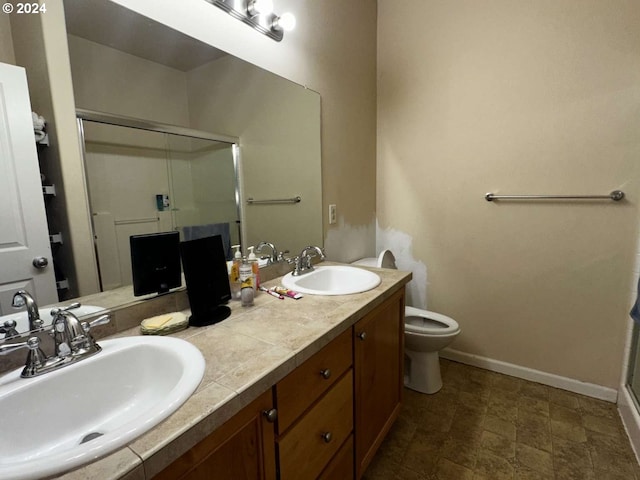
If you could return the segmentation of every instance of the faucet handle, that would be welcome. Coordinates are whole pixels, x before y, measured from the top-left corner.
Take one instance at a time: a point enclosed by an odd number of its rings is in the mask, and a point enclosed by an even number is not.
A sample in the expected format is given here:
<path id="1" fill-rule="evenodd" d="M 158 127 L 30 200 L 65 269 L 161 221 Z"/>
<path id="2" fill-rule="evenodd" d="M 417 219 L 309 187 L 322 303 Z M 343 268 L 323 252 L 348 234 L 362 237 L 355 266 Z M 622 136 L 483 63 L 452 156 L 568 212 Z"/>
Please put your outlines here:
<path id="1" fill-rule="evenodd" d="M 84 337 L 85 341 L 83 347 L 86 349 L 95 349 L 99 351 L 101 349 L 90 332 L 93 327 L 104 325 L 109 323 L 111 319 L 110 314 L 105 314 L 89 322 L 85 321 L 81 322 L 81 326 L 84 332 Z"/>
<path id="2" fill-rule="evenodd" d="M 111 319 L 110 314 L 106 314 L 97 318 L 90 322 L 82 321 L 81 325 L 85 333 L 89 333 L 91 329 L 95 327 L 104 325 L 110 322 Z"/>
<path id="3" fill-rule="evenodd" d="M 16 343 L 10 344 L 6 344 L 0 345 L 0 355 L 9 354 L 21 349 L 26 348 L 30 350 L 29 355 L 33 358 L 34 362 L 39 364 L 43 362 L 46 358 L 44 354 L 40 348 L 40 339 L 35 336 L 30 338 L 25 342 Z"/>
<path id="4" fill-rule="evenodd" d="M 287 248 L 287 250 L 282 251 L 277 254 L 277 258 L 278 262 L 287 261 L 285 254 L 291 253 L 290 252 Z"/>
<path id="5" fill-rule="evenodd" d="M 18 335 L 18 332 L 16 328 L 17 324 L 18 323 L 14 320 L 6 320 L 0 328 L 0 333 L 5 335 L 4 339 L 14 336 Z"/>
<path id="6" fill-rule="evenodd" d="M 51 308 L 50 314 L 53 318 L 61 312 L 67 312 L 67 311 L 79 308 L 82 304 L 78 302 L 75 302 L 65 307 L 56 307 L 52 309 Z"/>

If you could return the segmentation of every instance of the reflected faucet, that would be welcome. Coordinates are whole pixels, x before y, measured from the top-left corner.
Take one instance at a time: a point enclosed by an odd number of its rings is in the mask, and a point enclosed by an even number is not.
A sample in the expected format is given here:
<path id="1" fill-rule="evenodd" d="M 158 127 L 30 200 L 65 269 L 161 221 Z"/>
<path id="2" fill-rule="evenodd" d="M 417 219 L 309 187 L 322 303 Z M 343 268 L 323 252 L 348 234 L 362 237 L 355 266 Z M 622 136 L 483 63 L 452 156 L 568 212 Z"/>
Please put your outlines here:
<path id="1" fill-rule="evenodd" d="M 19 290 L 13 295 L 12 306 L 15 308 L 26 306 L 29 324 L 29 330 L 41 330 L 44 322 L 40 319 L 38 307 L 34 299 L 31 294 L 24 290 Z"/>
<path id="2" fill-rule="evenodd" d="M 276 246 L 272 243 L 261 241 L 255 248 L 255 253 L 261 253 L 264 247 L 269 247 L 271 250 L 271 254 L 268 258 L 268 264 L 273 264 L 284 261 L 284 254 L 289 253 L 288 249 L 282 252 L 278 252 Z"/>
<path id="3" fill-rule="evenodd" d="M 51 315 L 53 319 L 51 325 L 41 329 L 48 330 L 54 340 L 55 346 L 54 354 L 49 356 L 40 348 L 41 338 L 37 336 L 31 336 L 27 341 L 18 343 L 5 343 L 5 340 L 0 341 L 0 355 L 10 354 L 18 350 L 25 349 L 29 351 L 21 377 L 29 378 L 47 373 L 82 360 L 101 351 L 101 347 L 97 344 L 91 332 L 94 327 L 107 324 L 110 320 L 110 314 L 105 314 L 90 322 L 80 321 L 70 310 L 80 307 L 78 302 L 65 307 L 51 309 Z"/>

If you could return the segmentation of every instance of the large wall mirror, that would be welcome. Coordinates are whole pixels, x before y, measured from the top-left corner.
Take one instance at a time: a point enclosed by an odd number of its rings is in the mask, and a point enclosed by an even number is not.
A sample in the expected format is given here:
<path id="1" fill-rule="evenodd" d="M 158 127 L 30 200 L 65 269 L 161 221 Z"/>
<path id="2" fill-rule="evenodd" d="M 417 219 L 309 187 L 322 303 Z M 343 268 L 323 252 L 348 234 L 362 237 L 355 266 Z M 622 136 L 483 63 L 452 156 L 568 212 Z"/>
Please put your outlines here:
<path id="1" fill-rule="evenodd" d="M 106 0 L 63 0 L 76 108 L 108 116 L 111 124 L 83 120 L 85 172 L 102 288 L 107 290 L 127 284 L 130 274 L 127 240 L 129 235 L 174 229 L 184 233 L 186 227 L 204 227 L 227 222 L 232 243 L 242 242 L 245 248 L 265 240 L 296 255 L 306 244 L 322 245 L 320 127 L 320 95 Z M 147 121 L 236 140 L 221 142 L 192 135 L 176 135 L 117 126 L 119 118 Z M 300 202 L 280 201 L 300 197 Z"/>

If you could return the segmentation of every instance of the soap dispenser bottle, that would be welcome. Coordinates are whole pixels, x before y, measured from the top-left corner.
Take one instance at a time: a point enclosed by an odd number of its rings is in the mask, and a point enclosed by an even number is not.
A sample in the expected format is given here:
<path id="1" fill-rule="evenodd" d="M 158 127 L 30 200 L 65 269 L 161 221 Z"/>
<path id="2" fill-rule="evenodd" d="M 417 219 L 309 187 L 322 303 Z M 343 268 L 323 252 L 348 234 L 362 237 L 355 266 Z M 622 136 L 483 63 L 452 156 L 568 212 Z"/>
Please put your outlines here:
<path id="1" fill-rule="evenodd" d="M 252 268 L 246 257 L 243 257 L 239 268 L 241 289 L 241 304 L 243 307 L 254 306 L 254 298 L 255 294 L 253 284 L 253 273 Z"/>
<path id="2" fill-rule="evenodd" d="M 234 258 L 231 267 L 229 276 L 229 280 L 232 299 L 239 300 L 241 299 L 240 268 L 242 261 L 242 256 L 240 250 L 240 245 L 234 245 L 231 247 L 235 249 Z"/>
<path id="3" fill-rule="evenodd" d="M 260 285 L 259 270 L 259 265 L 258 260 L 254 252 L 255 246 L 251 246 L 247 248 L 249 252 L 248 260 L 251 265 L 253 274 L 253 285 L 254 293 Z"/>

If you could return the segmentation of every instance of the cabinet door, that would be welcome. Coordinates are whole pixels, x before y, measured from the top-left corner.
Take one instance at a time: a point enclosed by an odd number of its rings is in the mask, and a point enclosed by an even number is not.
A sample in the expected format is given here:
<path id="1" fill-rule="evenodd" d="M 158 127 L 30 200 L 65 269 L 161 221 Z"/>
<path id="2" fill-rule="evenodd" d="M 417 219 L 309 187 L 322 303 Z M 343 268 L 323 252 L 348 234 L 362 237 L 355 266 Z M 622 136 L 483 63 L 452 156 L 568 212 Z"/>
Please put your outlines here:
<path id="1" fill-rule="evenodd" d="M 276 476 L 275 461 L 275 445 L 274 424 L 269 422 L 265 413 L 273 408 L 272 391 L 268 390 L 206 438 L 171 464 L 153 479 L 160 480 L 275 480 Z"/>
<path id="2" fill-rule="evenodd" d="M 403 384 L 403 364 L 404 354 L 403 350 L 404 330 L 404 288 L 390 298 L 355 324 L 354 331 L 355 404 L 356 458 L 356 478 L 360 478 L 399 413 Z"/>

